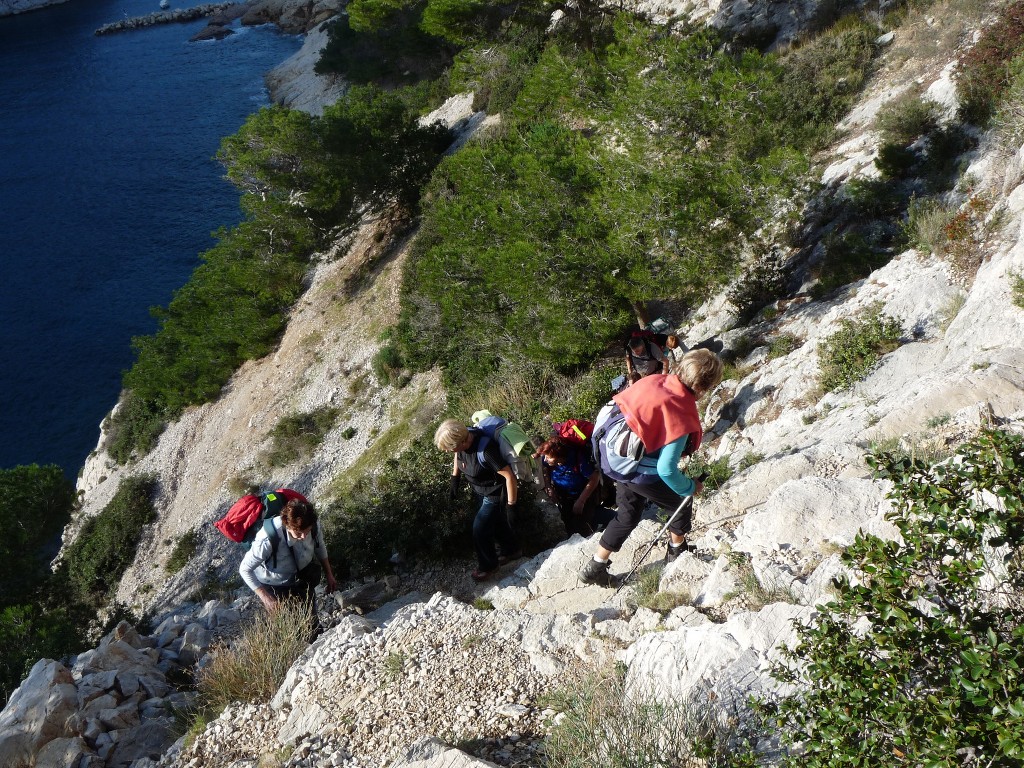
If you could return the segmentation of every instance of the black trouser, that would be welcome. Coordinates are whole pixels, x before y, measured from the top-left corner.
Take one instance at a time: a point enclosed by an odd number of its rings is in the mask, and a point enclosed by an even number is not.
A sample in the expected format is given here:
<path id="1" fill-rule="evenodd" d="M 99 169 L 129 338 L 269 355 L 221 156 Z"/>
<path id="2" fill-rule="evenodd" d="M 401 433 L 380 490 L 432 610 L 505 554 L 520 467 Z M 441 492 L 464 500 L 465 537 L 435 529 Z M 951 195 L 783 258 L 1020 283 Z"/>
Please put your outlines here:
<path id="1" fill-rule="evenodd" d="M 617 512 L 616 517 L 609 523 L 600 540 L 600 545 L 612 552 L 618 552 L 628 537 L 639 523 L 647 503 L 652 502 L 660 508 L 674 512 L 684 500 L 667 486 L 660 477 L 647 476 L 653 478 L 653 482 L 640 483 L 615 481 Z M 669 528 L 672 533 L 682 536 L 692 529 L 692 507 L 687 505 Z"/>
<path id="2" fill-rule="evenodd" d="M 265 585 L 278 600 L 296 597 L 312 602 L 314 598 L 314 591 L 321 581 L 322 577 L 322 571 L 319 564 L 314 560 L 297 572 L 295 583 L 288 585 Z"/>

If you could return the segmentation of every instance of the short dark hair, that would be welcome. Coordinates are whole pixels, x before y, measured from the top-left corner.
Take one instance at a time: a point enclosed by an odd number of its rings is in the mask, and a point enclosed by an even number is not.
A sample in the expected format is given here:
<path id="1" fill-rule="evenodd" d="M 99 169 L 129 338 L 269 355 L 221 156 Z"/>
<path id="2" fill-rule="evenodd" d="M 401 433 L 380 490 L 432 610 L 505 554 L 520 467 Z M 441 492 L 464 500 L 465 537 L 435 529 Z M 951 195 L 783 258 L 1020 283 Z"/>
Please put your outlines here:
<path id="1" fill-rule="evenodd" d="M 284 507 L 281 512 L 282 523 L 286 526 L 291 529 L 305 530 L 312 527 L 317 522 L 317 514 L 312 504 L 296 499 L 290 499 Z"/>

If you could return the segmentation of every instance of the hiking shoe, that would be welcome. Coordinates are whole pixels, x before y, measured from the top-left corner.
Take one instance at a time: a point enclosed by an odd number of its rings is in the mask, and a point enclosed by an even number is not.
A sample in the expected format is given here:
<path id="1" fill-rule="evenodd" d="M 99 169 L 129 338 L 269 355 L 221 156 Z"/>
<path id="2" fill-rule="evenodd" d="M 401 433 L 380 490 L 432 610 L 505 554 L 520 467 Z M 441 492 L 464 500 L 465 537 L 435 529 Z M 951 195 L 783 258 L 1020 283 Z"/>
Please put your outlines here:
<path id="1" fill-rule="evenodd" d="M 498 560 L 499 566 L 507 564 L 515 560 L 520 559 L 523 555 L 522 550 L 517 550 L 517 551 L 508 555 L 499 555 Z"/>
<path id="2" fill-rule="evenodd" d="M 608 570 L 610 562 L 601 563 L 591 558 L 581 569 L 578 575 L 580 580 L 586 584 L 590 584 L 608 587 L 611 586 L 612 580 Z"/>
<path id="3" fill-rule="evenodd" d="M 677 545 L 669 543 L 667 549 L 664 559 L 665 564 L 673 562 L 683 553 L 689 551 L 689 546 L 685 541 Z"/>
<path id="4" fill-rule="evenodd" d="M 497 569 L 486 571 L 478 569 L 471 572 L 471 578 L 477 582 L 482 582 L 493 578 L 497 571 Z"/>

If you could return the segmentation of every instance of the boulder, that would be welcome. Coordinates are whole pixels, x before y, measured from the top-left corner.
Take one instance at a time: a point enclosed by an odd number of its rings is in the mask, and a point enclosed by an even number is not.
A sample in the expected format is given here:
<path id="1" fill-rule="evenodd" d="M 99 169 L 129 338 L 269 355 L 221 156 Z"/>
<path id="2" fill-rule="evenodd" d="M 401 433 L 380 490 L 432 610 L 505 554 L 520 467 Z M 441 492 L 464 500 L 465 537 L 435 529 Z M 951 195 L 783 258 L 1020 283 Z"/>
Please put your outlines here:
<path id="1" fill-rule="evenodd" d="M 448 746 L 436 738 L 430 737 L 417 742 L 410 747 L 402 758 L 391 764 L 390 768 L 496 768 L 496 764 L 467 755 L 457 749 Z"/>
<path id="2" fill-rule="evenodd" d="M 130 765 L 136 761 L 144 759 L 158 759 L 174 741 L 173 722 L 169 717 L 156 720 L 148 721 L 136 727 L 123 731 L 115 741 L 113 749 L 108 758 L 108 768 L 119 768 Z"/>
<path id="3" fill-rule="evenodd" d="M 205 27 L 189 39 L 190 42 L 197 42 L 209 40 L 220 40 L 234 34 L 233 30 L 225 26 L 211 22 Z"/>
<path id="4" fill-rule="evenodd" d="M 182 644 L 178 652 L 179 656 L 179 662 L 184 666 L 190 666 L 196 664 L 208 651 L 213 641 L 213 637 L 209 630 L 197 623 L 192 623 L 187 626 L 182 636 Z"/>
<path id="5" fill-rule="evenodd" d="M 76 736 L 55 739 L 47 743 L 39 752 L 35 759 L 35 768 L 68 768 L 68 766 L 78 766 L 82 757 L 93 753 L 81 737 Z"/>
<path id="6" fill-rule="evenodd" d="M 20 686 L 14 691 L 0 717 L 0 764 L 6 768 L 31 768 L 35 755 L 47 744 L 55 739 L 71 737 L 69 722 L 76 714 L 78 698 L 71 671 L 57 661 L 43 659 L 36 663 Z"/>

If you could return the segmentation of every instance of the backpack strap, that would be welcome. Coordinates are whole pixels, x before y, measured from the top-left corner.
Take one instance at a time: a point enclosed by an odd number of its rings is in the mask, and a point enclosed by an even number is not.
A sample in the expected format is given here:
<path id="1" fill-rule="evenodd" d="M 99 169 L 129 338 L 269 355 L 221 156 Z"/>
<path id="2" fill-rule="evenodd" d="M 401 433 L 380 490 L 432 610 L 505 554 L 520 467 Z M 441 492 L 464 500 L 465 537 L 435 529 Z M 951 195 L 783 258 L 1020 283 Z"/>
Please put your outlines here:
<path id="1" fill-rule="evenodd" d="M 271 554 L 264 562 L 264 566 L 268 560 L 272 560 L 272 570 L 277 570 L 277 549 L 281 538 L 278 534 L 272 518 L 266 518 L 263 522 L 263 529 L 267 537 L 271 544 Z"/>

